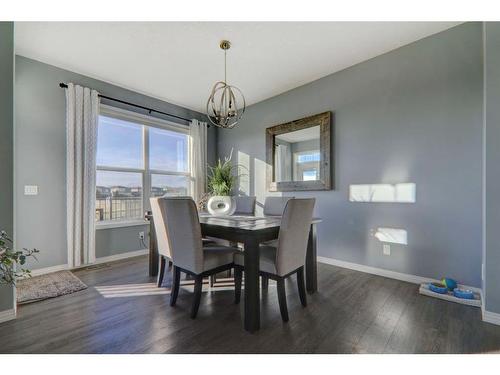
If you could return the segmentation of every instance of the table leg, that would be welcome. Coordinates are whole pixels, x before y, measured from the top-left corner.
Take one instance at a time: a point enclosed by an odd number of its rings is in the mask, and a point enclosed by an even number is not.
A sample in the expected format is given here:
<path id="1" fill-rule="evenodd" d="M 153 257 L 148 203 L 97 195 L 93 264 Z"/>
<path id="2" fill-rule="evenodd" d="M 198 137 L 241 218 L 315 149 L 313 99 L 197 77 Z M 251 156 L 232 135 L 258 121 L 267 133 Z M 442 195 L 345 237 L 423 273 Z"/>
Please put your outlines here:
<path id="1" fill-rule="evenodd" d="M 150 239 L 149 244 L 149 274 L 151 277 L 155 277 L 158 275 L 159 257 L 157 246 L 156 234 L 154 226 L 154 221 L 152 217 L 150 219 L 150 231 L 149 235 Z"/>
<path id="2" fill-rule="evenodd" d="M 245 309 L 244 324 L 245 330 L 252 332 L 259 330 L 260 326 L 260 299 L 259 276 L 259 243 L 253 239 L 248 239 L 244 244 L 244 273 L 245 277 L 244 300 L 244 311 Z"/>
<path id="3" fill-rule="evenodd" d="M 313 293 L 317 291 L 317 243 L 316 224 L 311 224 L 308 242 L 306 257 L 306 288 L 309 293 Z"/>

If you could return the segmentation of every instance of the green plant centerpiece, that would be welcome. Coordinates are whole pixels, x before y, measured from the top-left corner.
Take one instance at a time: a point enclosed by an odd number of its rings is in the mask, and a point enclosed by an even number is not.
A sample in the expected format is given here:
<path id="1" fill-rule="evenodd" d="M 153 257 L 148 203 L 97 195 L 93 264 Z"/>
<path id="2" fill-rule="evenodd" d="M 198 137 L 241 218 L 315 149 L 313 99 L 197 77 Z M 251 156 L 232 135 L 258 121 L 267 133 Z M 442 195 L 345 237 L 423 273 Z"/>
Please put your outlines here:
<path id="1" fill-rule="evenodd" d="M 30 270 L 24 268 L 27 258 L 30 257 L 36 258 L 35 254 L 39 252 L 37 249 L 31 249 L 13 250 L 12 247 L 13 243 L 5 231 L 0 231 L 0 284 L 15 285 L 17 279 L 31 277 Z"/>
<path id="2" fill-rule="evenodd" d="M 239 175 L 233 172 L 238 168 L 238 165 L 232 165 L 232 149 L 229 157 L 225 157 L 224 160 L 218 159 L 217 163 L 213 166 L 209 166 L 208 184 L 208 189 L 211 196 L 208 200 L 207 205 L 207 209 L 211 215 L 225 216 L 231 215 L 235 212 L 236 206 L 236 201 L 231 195 Z"/>

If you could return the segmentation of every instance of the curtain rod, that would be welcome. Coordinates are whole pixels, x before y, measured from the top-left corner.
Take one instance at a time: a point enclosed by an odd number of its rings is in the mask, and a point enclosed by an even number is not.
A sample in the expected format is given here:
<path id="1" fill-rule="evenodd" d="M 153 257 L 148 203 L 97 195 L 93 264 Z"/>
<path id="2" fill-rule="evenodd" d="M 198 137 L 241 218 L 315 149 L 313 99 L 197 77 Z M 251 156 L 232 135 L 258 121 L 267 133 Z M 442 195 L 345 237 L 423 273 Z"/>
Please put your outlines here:
<path id="1" fill-rule="evenodd" d="M 134 107 L 146 110 L 150 113 L 154 112 L 171 117 L 179 119 L 184 121 L 191 122 L 191 120 L 183 117 L 168 113 L 157 110 L 139 105 L 133 103 L 118 99 L 103 95 L 99 94 L 98 96 L 105 99 L 117 102 Z M 58 87 L 64 88 L 68 88 L 68 84 L 61 82 Z"/>

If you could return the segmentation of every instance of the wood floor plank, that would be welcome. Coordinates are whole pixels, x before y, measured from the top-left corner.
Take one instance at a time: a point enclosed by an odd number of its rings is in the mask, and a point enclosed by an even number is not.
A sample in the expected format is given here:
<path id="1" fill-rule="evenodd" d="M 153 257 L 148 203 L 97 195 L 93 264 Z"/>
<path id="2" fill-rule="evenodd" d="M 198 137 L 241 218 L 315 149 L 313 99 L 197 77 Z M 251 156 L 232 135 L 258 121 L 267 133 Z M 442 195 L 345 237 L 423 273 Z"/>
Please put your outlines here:
<path id="1" fill-rule="evenodd" d="M 221 289 L 214 288 L 203 291 L 198 317 L 193 321 L 189 316 L 192 298 L 188 285 L 181 288 L 176 307 L 169 307 L 169 288 L 171 284 L 171 273 L 167 272 L 161 290 L 153 286 L 156 281 L 148 276 L 147 257 L 139 257 L 74 272 L 89 288 L 77 293 L 18 307 L 18 319 L 0 324 L 0 353 L 384 353 L 488 353 L 500 351 L 500 327 L 482 322 L 479 309 L 456 304 L 419 295 L 417 285 L 322 264 L 318 268 L 318 292 L 308 296 L 308 305 L 305 309 L 300 303 L 295 278 L 286 281 L 286 290 L 290 321 L 283 324 L 280 315 L 275 285 L 272 281 L 267 292 L 262 293 L 261 312 L 261 330 L 251 335 L 243 329 L 243 305 L 234 305 L 233 288 Z"/>

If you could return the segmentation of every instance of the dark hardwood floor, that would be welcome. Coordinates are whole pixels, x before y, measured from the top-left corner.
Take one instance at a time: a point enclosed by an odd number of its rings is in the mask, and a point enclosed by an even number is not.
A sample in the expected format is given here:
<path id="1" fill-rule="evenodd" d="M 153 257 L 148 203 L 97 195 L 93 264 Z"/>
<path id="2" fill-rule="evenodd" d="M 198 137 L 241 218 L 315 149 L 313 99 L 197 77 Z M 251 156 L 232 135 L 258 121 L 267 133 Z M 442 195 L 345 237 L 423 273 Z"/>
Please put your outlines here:
<path id="1" fill-rule="evenodd" d="M 261 330 L 253 335 L 243 330 L 241 305 L 234 305 L 233 288 L 220 282 L 210 291 L 204 291 L 197 319 L 192 321 L 189 316 L 192 294 L 181 288 L 176 307 L 169 307 L 169 288 L 157 289 L 154 285 L 155 281 L 147 276 L 147 258 L 140 257 L 92 269 L 80 270 L 75 272 L 90 288 L 73 294 L 19 307 L 18 319 L 0 324 L 0 353 L 483 353 L 500 352 L 500 327 L 482 322 L 479 309 L 419 295 L 417 285 L 322 264 L 319 265 L 318 293 L 308 296 L 308 307 L 302 308 L 293 277 L 286 283 L 290 322 L 282 323 L 275 288 L 272 281 L 262 299 Z M 165 277 L 164 287 L 170 286 L 171 276 L 170 272 Z"/>

